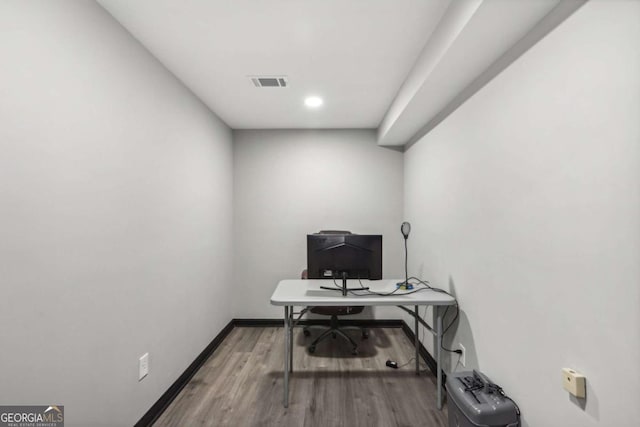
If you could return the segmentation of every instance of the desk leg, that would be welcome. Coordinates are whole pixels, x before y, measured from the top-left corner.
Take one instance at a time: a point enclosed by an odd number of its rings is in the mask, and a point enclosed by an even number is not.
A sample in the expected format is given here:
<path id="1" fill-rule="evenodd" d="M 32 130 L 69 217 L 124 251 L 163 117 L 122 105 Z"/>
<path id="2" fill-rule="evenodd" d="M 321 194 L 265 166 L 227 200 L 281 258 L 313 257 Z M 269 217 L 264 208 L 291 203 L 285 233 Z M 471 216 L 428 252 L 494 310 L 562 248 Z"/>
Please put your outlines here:
<path id="1" fill-rule="evenodd" d="M 419 338 L 419 323 L 418 318 L 419 314 L 418 310 L 419 306 L 414 306 L 415 314 L 414 318 L 415 322 L 414 335 L 415 333 L 415 361 L 416 375 L 419 375 L 419 344 L 420 346 Z"/>
<path id="2" fill-rule="evenodd" d="M 442 330 L 442 311 L 440 306 L 434 306 L 434 310 L 436 311 L 436 350 L 435 348 L 436 356 L 437 378 L 437 408 L 442 410 L 442 370 L 441 366 Z"/>
<path id="3" fill-rule="evenodd" d="M 290 339 L 289 306 L 284 306 L 284 321 L 285 343 L 284 373 L 284 397 L 283 404 L 286 409 L 288 407 L 289 389 L 288 391 L 289 385 L 289 354 L 291 349 L 289 344 Z"/>
<path id="4" fill-rule="evenodd" d="M 295 307 L 291 306 L 289 312 L 289 372 L 293 373 L 293 320 L 294 312 L 293 314 L 294 309 L 293 308 Z"/>

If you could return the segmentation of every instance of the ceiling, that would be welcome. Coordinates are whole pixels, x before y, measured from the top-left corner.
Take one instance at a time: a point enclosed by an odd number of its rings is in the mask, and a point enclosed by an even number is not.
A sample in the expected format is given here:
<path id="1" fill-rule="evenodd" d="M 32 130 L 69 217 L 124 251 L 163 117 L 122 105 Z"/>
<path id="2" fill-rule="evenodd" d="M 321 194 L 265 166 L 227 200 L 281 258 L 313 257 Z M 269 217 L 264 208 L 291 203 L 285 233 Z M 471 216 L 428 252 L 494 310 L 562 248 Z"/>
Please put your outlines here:
<path id="1" fill-rule="evenodd" d="M 344 128 L 373 128 L 378 130 L 378 142 L 382 145 L 404 145 L 427 131 L 578 8 L 585 0 L 233 0 L 98 0 L 101 5 L 213 111 L 233 129 Z M 257 88 L 250 76 L 287 76 L 287 88 Z M 325 103 L 315 110 L 304 107 L 304 99 L 311 94 L 322 97 Z"/>
<path id="2" fill-rule="evenodd" d="M 234 0 L 99 0 L 100 4 L 223 120 L 233 129 L 270 128 L 376 128 L 411 68 L 417 56 L 448 5 L 448 0 Z M 290 83 L 288 88 L 256 88 L 248 77 L 251 75 L 286 75 Z M 304 98 L 313 94 L 321 96 L 325 104 L 315 111 L 304 107 Z"/>

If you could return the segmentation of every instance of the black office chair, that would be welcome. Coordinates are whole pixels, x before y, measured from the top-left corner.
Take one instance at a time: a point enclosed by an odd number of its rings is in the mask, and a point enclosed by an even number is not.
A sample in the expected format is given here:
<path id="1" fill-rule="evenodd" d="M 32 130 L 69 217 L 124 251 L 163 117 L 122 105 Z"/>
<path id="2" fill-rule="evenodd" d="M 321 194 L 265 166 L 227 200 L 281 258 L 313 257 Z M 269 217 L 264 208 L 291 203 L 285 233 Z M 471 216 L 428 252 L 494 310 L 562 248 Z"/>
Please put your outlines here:
<path id="1" fill-rule="evenodd" d="M 350 326 L 340 326 L 338 318 L 341 316 L 352 315 L 360 313 L 364 310 L 364 306 L 320 306 L 316 307 L 308 307 L 310 312 L 316 314 L 330 316 L 330 325 L 328 328 L 321 325 L 310 325 L 303 328 L 303 332 L 306 337 L 310 336 L 310 327 L 319 327 L 326 330 L 313 341 L 309 347 L 309 352 L 314 353 L 319 342 L 332 335 L 334 339 L 339 335 L 351 343 L 352 347 L 352 354 L 357 355 L 358 351 L 357 343 L 348 335 L 344 331 L 348 329 L 354 329 L 360 331 L 362 339 L 368 339 L 368 332 L 364 327 Z M 318 234 L 352 234 L 349 231 L 323 230 Z M 308 271 L 306 269 L 302 272 L 301 279 L 308 279 Z"/>

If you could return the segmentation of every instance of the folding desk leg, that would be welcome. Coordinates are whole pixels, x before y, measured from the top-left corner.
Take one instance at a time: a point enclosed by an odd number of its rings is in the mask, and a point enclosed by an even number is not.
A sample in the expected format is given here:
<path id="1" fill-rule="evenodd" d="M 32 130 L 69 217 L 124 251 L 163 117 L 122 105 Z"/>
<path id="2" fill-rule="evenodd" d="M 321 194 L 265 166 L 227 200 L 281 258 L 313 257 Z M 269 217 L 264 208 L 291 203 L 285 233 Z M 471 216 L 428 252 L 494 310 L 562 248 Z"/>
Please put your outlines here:
<path id="1" fill-rule="evenodd" d="M 418 310 L 418 306 L 414 306 L 415 314 L 415 326 L 414 330 L 415 336 L 415 361 L 416 375 L 419 375 L 419 324 L 418 317 L 419 315 Z"/>
<path id="2" fill-rule="evenodd" d="M 284 372 L 284 397 L 283 404 L 286 409 L 288 406 L 288 402 L 289 392 L 288 388 L 289 376 L 289 357 L 290 347 L 289 342 L 290 338 L 289 329 L 289 306 L 284 306 L 284 322 L 285 344 Z"/>
<path id="3" fill-rule="evenodd" d="M 293 370 L 293 310 L 293 306 L 292 306 L 289 311 L 289 370 L 292 374 Z"/>
<path id="4" fill-rule="evenodd" d="M 442 329 L 442 311 L 439 306 L 434 306 L 434 310 L 436 310 L 436 344 L 437 346 L 435 350 L 436 352 L 437 381 L 437 408 L 442 410 L 442 371 L 441 367 Z"/>

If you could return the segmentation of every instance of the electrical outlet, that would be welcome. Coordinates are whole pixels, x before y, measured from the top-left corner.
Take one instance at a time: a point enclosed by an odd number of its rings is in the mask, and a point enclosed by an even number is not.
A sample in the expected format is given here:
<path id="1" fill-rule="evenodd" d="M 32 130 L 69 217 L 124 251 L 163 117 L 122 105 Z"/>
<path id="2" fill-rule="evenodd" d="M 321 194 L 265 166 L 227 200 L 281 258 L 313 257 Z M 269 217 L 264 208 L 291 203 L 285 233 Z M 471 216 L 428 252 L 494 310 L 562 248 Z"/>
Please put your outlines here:
<path id="1" fill-rule="evenodd" d="M 139 381 L 140 381 L 148 375 L 149 371 L 149 353 L 146 353 L 140 357 L 139 360 Z"/>
<path id="2" fill-rule="evenodd" d="M 460 354 L 459 360 L 461 365 L 464 367 L 466 366 L 466 350 L 464 346 L 460 343 L 459 342 L 459 347 L 462 352 L 462 354 Z"/>

